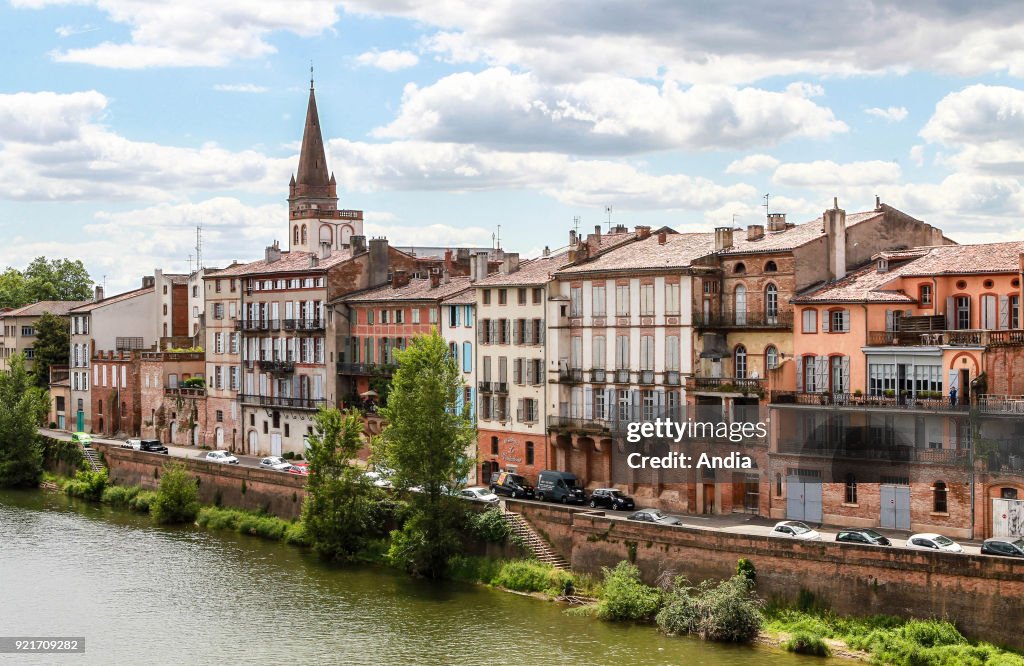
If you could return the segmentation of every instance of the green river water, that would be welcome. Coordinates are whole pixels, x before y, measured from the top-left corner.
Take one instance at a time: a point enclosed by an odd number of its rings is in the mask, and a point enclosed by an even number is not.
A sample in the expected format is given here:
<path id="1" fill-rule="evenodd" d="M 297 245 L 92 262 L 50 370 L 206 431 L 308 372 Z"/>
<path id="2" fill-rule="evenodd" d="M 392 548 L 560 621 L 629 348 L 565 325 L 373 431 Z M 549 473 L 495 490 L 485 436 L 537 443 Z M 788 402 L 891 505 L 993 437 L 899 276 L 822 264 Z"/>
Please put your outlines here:
<path id="1" fill-rule="evenodd" d="M 156 528 L 147 517 L 69 499 L 55 493 L 0 491 L 0 636 L 85 636 L 86 653 L 74 655 L 0 655 L 0 663 L 59 664 L 346 664 L 502 666 L 616 664 L 764 665 L 825 662 L 766 649 L 723 646 L 661 635 L 652 627 L 620 625 L 566 616 L 559 605 L 476 586 L 421 581 L 381 568 L 330 568 L 296 548 L 224 532 L 209 532 L 192 527 Z"/>

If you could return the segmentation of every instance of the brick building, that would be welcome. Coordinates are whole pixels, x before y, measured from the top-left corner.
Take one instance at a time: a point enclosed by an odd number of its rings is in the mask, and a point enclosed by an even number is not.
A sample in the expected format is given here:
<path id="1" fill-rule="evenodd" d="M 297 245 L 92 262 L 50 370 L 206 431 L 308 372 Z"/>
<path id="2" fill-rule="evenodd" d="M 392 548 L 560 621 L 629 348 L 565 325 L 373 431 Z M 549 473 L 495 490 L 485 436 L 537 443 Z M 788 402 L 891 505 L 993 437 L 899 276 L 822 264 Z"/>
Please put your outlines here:
<path id="1" fill-rule="evenodd" d="M 208 409 L 204 374 L 206 366 L 203 352 L 141 352 L 140 369 L 142 379 L 140 388 L 142 421 L 141 436 L 147 438 L 156 438 L 168 444 L 180 445 L 209 446 L 215 443 L 206 439 L 210 429 L 207 423 L 210 413 Z M 195 380 L 202 380 L 200 386 L 189 386 Z"/>
<path id="2" fill-rule="evenodd" d="M 141 429 L 141 383 L 140 368 L 141 352 L 134 350 L 99 350 L 91 357 L 92 379 L 89 394 L 91 402 L 91 432 L 102 436 L 113 437 L 139 436 Z"/>

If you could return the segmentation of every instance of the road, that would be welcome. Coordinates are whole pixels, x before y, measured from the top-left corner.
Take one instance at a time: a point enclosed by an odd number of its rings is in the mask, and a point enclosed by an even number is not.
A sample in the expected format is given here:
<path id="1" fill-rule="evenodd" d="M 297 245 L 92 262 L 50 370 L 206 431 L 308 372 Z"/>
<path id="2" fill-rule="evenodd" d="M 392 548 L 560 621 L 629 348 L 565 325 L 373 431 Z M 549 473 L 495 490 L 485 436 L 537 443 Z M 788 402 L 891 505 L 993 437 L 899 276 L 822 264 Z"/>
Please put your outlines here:
<path id="1" fill-rule="evenodd" d="M 204 459 L 208 451 L 190 447 L 172 446 L 168 445 L 169 455 L 173 457 L 200 459 Z M 260 457 L 237 454 L 233 454 L 239 459 L 239 465 L 249 467 L 259 467 L 259 462 L 262 458 Z M 70 440 L 70 434 L 66 432 L 41 428 L 40 430 L 41 434 L 55 439 Z M 110 444 L 116 446 L 123 444 L 125 440 L 120 440 L 92 437 L 95 442 Z"/>

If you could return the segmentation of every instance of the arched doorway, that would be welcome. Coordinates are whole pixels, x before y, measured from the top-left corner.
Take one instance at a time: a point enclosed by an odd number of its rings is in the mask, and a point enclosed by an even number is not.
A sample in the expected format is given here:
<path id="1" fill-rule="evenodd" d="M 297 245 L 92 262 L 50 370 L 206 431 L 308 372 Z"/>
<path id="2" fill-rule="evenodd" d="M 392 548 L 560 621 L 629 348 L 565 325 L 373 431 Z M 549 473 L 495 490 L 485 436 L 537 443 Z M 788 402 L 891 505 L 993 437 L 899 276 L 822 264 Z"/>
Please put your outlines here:
<path id="1" fill-rule="evenodd" d="M 257 451 L 257 434 L 255 430 L 250 430 L 248 436 L 248 453 L 251 455 L 256 455 Z"/>
<path id="2" fill-rule="evenodd" d="M 170 425 L 170 442 L 171 444 L 175 443 L 178 429 L 178 425 L 176 421 L 172 421 Z"/>

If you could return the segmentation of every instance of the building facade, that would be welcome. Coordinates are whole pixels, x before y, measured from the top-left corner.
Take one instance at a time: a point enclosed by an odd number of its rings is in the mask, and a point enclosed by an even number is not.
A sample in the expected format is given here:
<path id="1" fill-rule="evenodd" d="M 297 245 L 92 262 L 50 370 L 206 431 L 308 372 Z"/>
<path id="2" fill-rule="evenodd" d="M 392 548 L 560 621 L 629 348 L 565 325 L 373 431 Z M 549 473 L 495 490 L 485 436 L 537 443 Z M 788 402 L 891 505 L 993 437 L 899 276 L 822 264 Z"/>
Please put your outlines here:
<path id="1" fill-rule="evenodd" d="M 26 363 L 26 369 L 30 371 L 34 368 L 34 346 L 36 339 L 36 323 L 41 316 L 47 313 L 65 318 L 70 310 L 86 303 L 86 301 L 41 301 L 0 313 L 0 329 L 2 333 L 0 340 L 0 371 L 8 371 L 10 358 L 16 354 L 24 354 Z"/>

